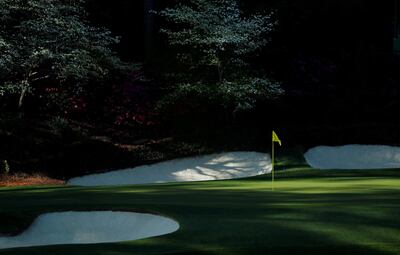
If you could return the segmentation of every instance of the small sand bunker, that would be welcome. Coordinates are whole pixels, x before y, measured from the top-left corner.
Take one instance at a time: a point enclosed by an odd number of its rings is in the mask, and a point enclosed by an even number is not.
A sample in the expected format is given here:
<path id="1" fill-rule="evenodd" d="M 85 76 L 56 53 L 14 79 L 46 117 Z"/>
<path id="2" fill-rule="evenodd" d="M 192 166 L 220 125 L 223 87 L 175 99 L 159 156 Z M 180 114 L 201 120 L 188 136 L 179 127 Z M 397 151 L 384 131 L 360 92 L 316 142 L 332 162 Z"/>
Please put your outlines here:
<path id="1" fill-rule="evenodd" d="M 400 148 L 396 147 L 380 145 L 346 145 L 344 146 L 331 147 L 327 146 L 321 146 L 313 148 L 306 152 L 304 156 L 307 162 L 311 167 L 321 169 L 377 169 L 400 168 Z"/>
<path id="2" fill-rule="evenodd" d="M 271 172 L 271 160 L 268 154 L 253 152 L 233 152 L 229 153 L 215 154 L 210 155 L 188 158 L 174 160 L 122 170 L 99 174 L 90 175 L 71 179 L 68 184 L 72 185 L 85 186 L 116 185 L 143 184 L 155 183 L 176 182 L 205 181 L 212 180 L 235 179 L 265 174 Z"/>
<path id="3" fill-rule="evenodd" d="M 0 238 L 0 249 L 61 244 L 84 244 L 103 243 L 127 241 L 135 240 L 162 235 L 174 232 L 179 229 L 179 224 L 171 219 L 155 215 L 126 212 L 117 212 L 106 211 L 102 212 L 73 212 L 51 213 L 40 215 L 26 231 L 17 236 Z"/>

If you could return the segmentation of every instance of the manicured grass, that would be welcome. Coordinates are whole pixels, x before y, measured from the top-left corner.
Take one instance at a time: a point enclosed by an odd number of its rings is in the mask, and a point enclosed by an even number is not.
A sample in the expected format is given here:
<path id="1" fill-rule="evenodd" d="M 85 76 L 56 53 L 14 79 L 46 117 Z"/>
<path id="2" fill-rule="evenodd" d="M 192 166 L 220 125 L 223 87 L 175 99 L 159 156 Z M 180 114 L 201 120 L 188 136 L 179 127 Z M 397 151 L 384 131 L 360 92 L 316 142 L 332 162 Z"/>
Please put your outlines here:
<path id="1" fill-rule="evenodd" d="M 49 187 L 0 188 L 0 233 L 10 233 L 22 230 L 40 213 L 55 211 L 82 210 L 124 210 L 156 212 L 176 219 L 182 225 L 179 231 L 169 235 L 137 241 L 110 244 L 88 245 L 71 245 L 2 250 L 0 254 L 75 254 L 89 255 L 174 254 L 340 254 L 400 254 L 400 171 L 393 170 L 357 171 L 318 171 L 309 169 L 302 161 L 289 156 L 282 159 L 279 168 L 286 169 L 278 174 L 278 180 L 275 185 L 275 191 L 271 191 L 270 175 L 240 180 L 176 184 L 84 188 L 55 186 Z"/>

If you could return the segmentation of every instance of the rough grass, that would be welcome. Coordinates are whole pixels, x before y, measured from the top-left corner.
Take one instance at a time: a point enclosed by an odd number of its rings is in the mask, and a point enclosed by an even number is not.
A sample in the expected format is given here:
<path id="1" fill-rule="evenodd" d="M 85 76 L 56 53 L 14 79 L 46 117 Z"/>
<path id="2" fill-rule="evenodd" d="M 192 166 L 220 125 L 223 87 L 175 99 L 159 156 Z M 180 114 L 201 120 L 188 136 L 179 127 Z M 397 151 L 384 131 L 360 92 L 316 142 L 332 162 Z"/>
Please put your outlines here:
<path id="1" fill-rule="evenodd" d="M 18 174 L 6 174 L 0 175 L 0 187 L 7 187 L 24 186 L 45 185 L 60 185 L 64 184 L 64 181 L 50 178 L 40 173 L 34 174 L 16 173 Z"/>
<path id="2" fill-rule="evenodd" d="M 176 219 L 182 225 L 178 232 L 160 237 L 122 243 L 90 245 L 71 245 L 4 250 L 0 254 L 85 254 L 115 255 L 148 254 L 323 254 L 400 254 L 400 171 L 393 170 L 321 171 L 309 169 L 295 150 L 279 151 L 281 156 L 275 191 L 271 190 L 270 175 L 240 180 L 174 184 L 168 184 L 114 187 L 98 187 L 84 188 L 59 186 L 7 188 L 0 189 L 0 233 L 16 233 L 29 226 L 36 216 L 44 212 L 74 210 L 131 210 L 156 212 Z"/>

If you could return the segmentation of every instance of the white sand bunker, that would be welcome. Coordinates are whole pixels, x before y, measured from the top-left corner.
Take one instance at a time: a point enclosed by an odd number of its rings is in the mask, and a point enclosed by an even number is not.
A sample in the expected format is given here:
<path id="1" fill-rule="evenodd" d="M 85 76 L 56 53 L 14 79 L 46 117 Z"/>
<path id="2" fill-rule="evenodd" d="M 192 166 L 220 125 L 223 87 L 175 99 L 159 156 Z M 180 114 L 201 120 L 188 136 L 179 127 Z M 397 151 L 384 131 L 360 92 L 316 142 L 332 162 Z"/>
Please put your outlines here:
<path id="1" fill-rule="evenodd" d="M 114 185 L 144 184 L 153 183 L 180 182 L 217 180 L 241 178 L 265 174 L 271 172 L 271 160 L 268 154 L 253 152 L 232 152 L 230 153 L 214 154 L 210 155 L 167 161 L 151 165 L 146 165 L 128 169 L 99 174 L 90 175 L 71 179 L 68 184 L 72 185 L 87 186 Z"/>
<path id="2" fill-rule="evenodd" d="M 377 169 L 400 168 L 400 148 L 396 147 L 379 145 L 346 145 L 335 147 L 321 146 L 313 148 L 306 152 L 304 156 L 307 162 L 311 167 L 321 169 Z"/>
<path id="3" fill-rule="evenodd" d="M 155 215 L 124 212 L 117 212 L 106 211 L 102 212 L 68 212 L 44 214 L 38 217 L 30 227 L 20 235 L 12 237 L 4 237 L 0 238 L 0 249 L 61 244 L 81 244 L 104 243 L 135 240 L 162 235 L 174 232 L 179 229 L 179 224 L 171 219 Z"/>

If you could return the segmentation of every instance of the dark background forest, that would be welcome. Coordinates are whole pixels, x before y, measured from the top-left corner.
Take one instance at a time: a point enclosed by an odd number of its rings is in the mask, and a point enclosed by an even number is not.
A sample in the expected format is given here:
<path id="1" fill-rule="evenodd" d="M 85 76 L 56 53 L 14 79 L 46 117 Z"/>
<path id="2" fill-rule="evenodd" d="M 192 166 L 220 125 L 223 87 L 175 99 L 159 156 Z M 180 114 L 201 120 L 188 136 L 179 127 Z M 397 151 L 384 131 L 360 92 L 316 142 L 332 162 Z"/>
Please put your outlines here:
<path id="1" fill-rule="evenodd" d="M 78 175 L 83 172 L 139 164 L 143 161 L 156 161 L 173 157 L 229 148 L 256 150 L 269 150 L 268 137 L 272 128 L 279 131 L 286 144 L 309 146 L 316 144 L 365 143 L 400 143 L 398 114 L 400 107 L 400 54 L 396 50 L 396 39 L 399 33 L 395 1 L 333 0 L 320 1 L 312 0 L 271 0 L 267 1 L 241 0 L 240 6 L 242 13 L 266 12 L 274 11 L 278 22 L 266 47 L 248 60 L 252 67 L 263 70 L 271 78 L 281 83 L 284 93 L 275 100 L 261 100 L 249 111 L 234 113 L 207 101 L 195 102 L 190 98 L 162 111 L 156 110 L 157 102 L 165 93 L 163 73 L 177 67 L 173 62 L 175 52 L 170 50 L 159 30 L 163 23 L 162 19 L 149 10 L 161 10 L 178 2 L 173 0 L 145 1 L 117 0 L 89 0 L 85 4 L 90 22 L 95 25 L 105 27 L 122 40 L 115 48 L 122 60 L 138 64 L 136 69 L 112 84 L 114 90 L 122 93 L 122 97 L 103 99 L 109 103 L 99 108 L 95 103 L 85 109 L 85 102 L 75 103 L 76 109 L 64 115 L 50 110 L 39 111 L 34 100 L 28 98 L 22 116 L 19 109 L 2 105 L 2 125 L 0 134 L 2 157 L 10 162 L 12 168 L 26 171 L 28 166 L 36 166 L 31 171 L 50 172 L 50 176 L 61 178 Z M 43 129 L 55 129 L 56 135 L 43 135 Z M 55 171 L 54 166 L 60 162 L 66 163 Z M 106 160 L 100 155 L 106 155 L 114 160 Z M 101 93 L 109 95 L 113 91 L 107 90 Z"/>
<path id="2" fill-rule="evenodd" d="M 251 121 L 237 121 L 237 123 L 252 123 L 263 130 L 267 125 L 292 126 L 331 125 L 335 126 L 356 124 L 373 125 L 377 123 L 396 123 L 399 109 L 399 58 L 394 49 L 394 40 L 397 28 L 395 0 L 382 2 L 353 0 L 349 1 L 318 1 L 308 0 L 302 1 L 280 0 L 262 1 L 243 0 L 239 3 L 245 13 L 260 10 L 276 10 L 279 24 L 272 36 L 271 42 L 251 64 L 260 66 L 276 79 L 282 82 L 285 89 L 285 95 L 273 102 L 266 102 L 258 107 L 255 112 L 246 115 Z M 114 32 L 123 36 L 120 51 L 125 57 L 146 62 L 145 71 L 151 75 L 156 69 L 168 64 L 170 58 L 157 31 L 159 22 L 156 16 L 142 12 L 147 8 L 162 9 L 175 1 L 153 1 L 146 7 L 143 2 L 122 1 L 118 4 L 109 5 L 108 1 L 97 1 L 90 6 L 95 21 L 111 27 Z M 202 116 L 198 118 L 201 123 L 206 117 Z M 206 111 L 207 115 L 212 115 L 211 111 Z"/>
<path id="3" fill-rule="evenodd" d="M 272 109 L 278 117 L 282 116 L 283 120 L 290 120 L 295 123 L 306 121 L 386 121 L 394 121 L 397 115 L 399 90 L 398 58 L 393 49 L 393 41 L 395 34 L 395 6 L 394 1 L 379 2 L 375 1 L 292 1 L 288 0 L 270 1 L 261 1 L 241 0 L 241 7 L 244 12 L 258 10 L 277 10 L 279 24 L 272 36 L 271 42 L 252 64 L 262 67 L 275 78 L 283 83 L 286 93 Z M 162 39 L 157 33 L 159 24 L 156 16 L 144 12 L 145 7 L 143 1 L 118 1 L 118 4 L 103 0 L 88 5 L 94 21 L 111 28 L 114 33 L 122 36 L 121 46 L 118 50 L 124 58 L 145 62 L 144 70 L 151 76 L 160 68 L 168 64 L 171 57 L 165 49 Z M 153 2 L 148 8 L 162 9 L 175 1 L 148 1 Z M 265 110 L 270 108 L 259 107 Z"/>

